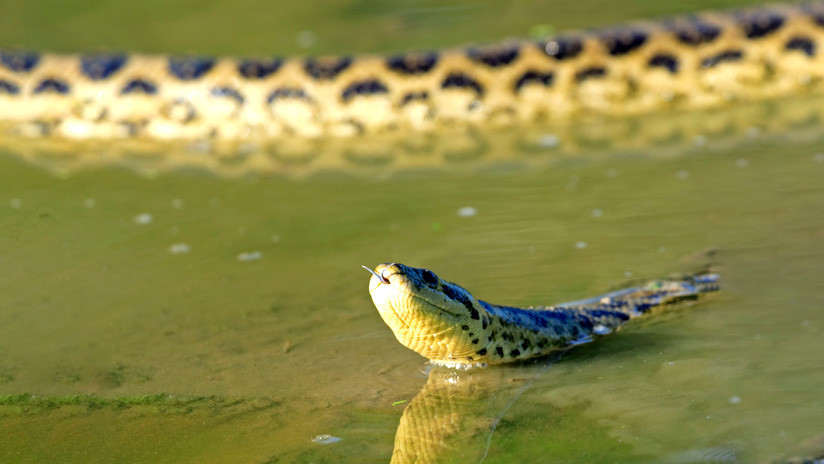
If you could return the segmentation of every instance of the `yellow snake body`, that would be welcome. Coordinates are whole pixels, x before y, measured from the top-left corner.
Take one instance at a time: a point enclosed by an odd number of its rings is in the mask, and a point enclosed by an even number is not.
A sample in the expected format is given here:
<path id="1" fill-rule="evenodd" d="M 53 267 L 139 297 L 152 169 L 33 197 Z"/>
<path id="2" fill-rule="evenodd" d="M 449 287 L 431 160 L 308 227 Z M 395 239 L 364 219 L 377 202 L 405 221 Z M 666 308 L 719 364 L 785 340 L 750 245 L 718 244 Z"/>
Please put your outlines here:
<path id="1" fill-rule="evenodd" d="M 524 309 L 495 305 L 479 300 L 462 287 L 441 279 L 431 271 L 393 263 L 379 265 L 374 271 L 369 286 L 370 294 L 382 318 L 402 344 L 438 364 L 456 367 L 465 367 L 504 363 L 537 357 L 575 345 L 591 341 L 594 337 L 612 332 L 625 322 L 643 314 L 657 306 L 691 298 L 718 288 L 718 277 L 713 274 L 696 275 L 687 278 L 656 281 L 645 286 L 618 291 L 588 300 L 547 307 Z"/>
<path id="2" fill-rule="evenodd" d="M 199 138 L 241 139 L 346 135 L 387 130 L 425 130 L 439 126 L 491 123 L 510 124 L 538 118 L 564 119 L 581 114 L 623 115 L 653 112 L 674 108 L 702 108 L 722 105 L 733 100 L 750 100 L 801 92 L 820 92 L 824 86 L 824 4 L 814 3 L 695 15 L 592 31 L 572 32 L 541 40 L 522 40 L 458 49 L 379 56 L 287 58 L 218 58 L 109 54 L 59 55 L 0 50 L 0 121 L 26 135 L 54 135 L 78 138 L 140 137 L 156 139 Z"/>

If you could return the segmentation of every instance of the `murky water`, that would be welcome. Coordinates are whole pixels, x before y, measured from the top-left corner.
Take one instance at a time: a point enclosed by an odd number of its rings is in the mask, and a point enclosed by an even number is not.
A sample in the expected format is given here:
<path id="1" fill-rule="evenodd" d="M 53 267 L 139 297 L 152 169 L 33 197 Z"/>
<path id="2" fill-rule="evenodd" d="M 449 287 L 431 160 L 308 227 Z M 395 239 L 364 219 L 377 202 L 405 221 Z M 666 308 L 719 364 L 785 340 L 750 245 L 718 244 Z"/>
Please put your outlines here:
<path id="1" fill-rule="evenodd" d="M 387 462 L 393 456 L 399 463 L 414 456 L 448 462 L 707 462 L 713 456 L 741 462 L 766 462 L 796 454 L 821 452 L 817 438 L 824 434 L 821 357 L 824 328 L 824 145 L 818 120 L 770 132 L 767 118 L 753 130 L 720 131 L 696 142 L 691 135 L 671 144 L 679 149 L 634 148 L 612 134 L 603 144 L 584 144 L 571 151 L 516 143 L 444 150 L 455 139 L 435 140 L 423 144 L 424 162 L 399 163 L 385 147 L 381 157 L 343 158 L 342 169 L 297 168 L 254 175 L 223 169 L 162 169 L 143 158 L 68 170 L 42 168 L 65 165 L 65 159 L 28 158 L 8 149 L 0 160 L 0 462 Z M 593 296 L 638 279 L 652 278 L 702 264 L 689 256 L 715 247 L 724 290 L 695 306 L 681 306 L 633 324 L 617 335 L 539 363 L 465 372 L 436 370 L 425 376 L 423 359 L 397 343 L 376 312 L 366 291 L 369 275 L 359 266 L 394 261 L 430 268 L 492 302 L 528 306 Z M 422 30 L 441 31 L 440 41 L 462 42 L 443 31 L 472 20 L 496 25 L 487 6 L 383 5 L 352 6 L 335 20 L 340 32 L 353 24 L 383 24 L 376 37 L 411 34 L 427 47 Z M 27 10 L 18 12 L 24 21 L 63 25 L 45 38 L 27 32 L 3 31 L 4 41 L 54 49 L 61 33 L 113 13 L 100 6 L 59 20 Z M 240 32 L 236 49 L 221 41 L 189 42 L 188 35 L 166 33 L 167 47 L 233 53 L 269 51 L 269 45 Z M 208 26 L 227 8 L 216 4 L 194 15 L 182 3 L 171 8 L 169 24 Z M 301 31 L 315 30 L 316 50 L 334 49 L 331 19 L 313 9 L 323 27 L 288 27 L 292 50 Z M 119 23 L 101 29 L 99 41 L 114 47 L 159 49 L 146 30 L 131 42 L 114 40 Z M 593 15 L 592 24 L 663 12 L 629 4 Z M 503 24 L 531 24 L 524 7 L 505 7 Z M 586 24 L 586 10 L 575 4 L 558 27 Z M 97 35 L 67 35 L 67 49 L 90 49 Z M 353 36 L 349 50 L 406 47 L 390 40 L 366 46 Z M 531 127 L 523 139 L 537 140 Z M 645 138 L 643 126 L 631 138 Z M 301 8 L 288 14 L 309 17 Z M 790 101 L 779 112 L 799 107 Z"/>

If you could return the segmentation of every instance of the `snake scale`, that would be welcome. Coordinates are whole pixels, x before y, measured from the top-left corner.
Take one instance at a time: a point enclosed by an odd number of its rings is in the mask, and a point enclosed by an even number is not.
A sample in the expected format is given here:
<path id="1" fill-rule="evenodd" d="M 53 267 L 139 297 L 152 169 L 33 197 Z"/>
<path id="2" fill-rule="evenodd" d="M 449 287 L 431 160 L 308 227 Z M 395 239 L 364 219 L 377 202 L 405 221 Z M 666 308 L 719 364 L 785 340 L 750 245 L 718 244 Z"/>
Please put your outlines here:
<path id="1" fill-rule="evenodd" d="M 368 289 L 382 318 L 402 344 L 437 364 L 454 367 L 469 367 L 505 363 L 533 358 L 591 341 L 596 337 L 614 331 L 627 321 L 644 314 L 654 307 L 696 297 L 700 294 L 718 289 L 718 276 L 714 274 L 699 274 L 686 278 L 655 281 L 641 287 L 630 288 L 586 300 L 545 307 L 524 309 L 495 305 L 476 299 L 464 288 L 441 279 L 430 270 L 415 268 L 396 263 L 379 265 L 373 272 Z"/>
<path id="2" fill-rule="evenodd" d="M 625 115 L 721 106 L 733 100 L 755 100 L 796 93 L 820 93 L 824 86 L 824 3 L 806 3 L 692 15 L 590 31 L 569 32 L 539 40 L 514 40 L 450 50 L 410 52 L 383 56 L 339 56 L 292 58 L 221 58 L 107 53 L 60 55 L 13 50 L 0 51 L 0 122 L 22 135 L 101 139 L 131 137 L 154 139 L 276 139 L 286 137 L 341 136 L 390 130 L 426 130 L 449 125 L 510 124 L 538 119 L 565 120 L 581 114 Z"/>

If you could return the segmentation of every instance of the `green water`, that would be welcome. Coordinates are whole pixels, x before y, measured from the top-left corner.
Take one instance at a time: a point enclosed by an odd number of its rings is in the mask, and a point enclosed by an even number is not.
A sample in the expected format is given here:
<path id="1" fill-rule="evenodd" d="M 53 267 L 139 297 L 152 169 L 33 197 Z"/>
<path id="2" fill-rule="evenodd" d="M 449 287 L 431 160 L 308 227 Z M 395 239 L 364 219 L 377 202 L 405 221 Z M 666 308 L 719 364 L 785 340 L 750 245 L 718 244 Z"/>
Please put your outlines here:
<path id="1" fill-rule="evenodd" d="M 694 254 L 715 247 L 724 290 L 698 305 L 674 309 L 626 328 L 618 335 L 569 352 L 556 362 L 494 368 L 465 375 L 446 396 L 459 429 L 439 459 L 460 462 L 697 462 L 712 449 L 734 450 L 738 462 L 764 462 L 809 451 L 824 432 L 821 358 L 824 330 L 824 154 L 820 126 L 810 123 L 801 136 L 752 134 L 672 151 L 581 148 L 572 156 L 513 145 L 505 163 L 494 153 L 447 157 L 444 166 L 404 169 L 375 163 L 338 172 L 225 176 L 204 170 L 144 170 L 103 164 L 58 175 L 13 152 L 0 153 L 0 462 L 388 462 L 397 430 L 414 405 L 443 400 L 443 391 L 430 392 L 422 358 L 398 344 L 377 314 L 366 290 L 369 276 L 360 266 L 392 261 L 427 267 L 492 302 L 529 306 L 593 296 L 633 281 L 693 268 Z M 674 12 L 638 2 L 604 7 L 593 2 L 566 3 L 489 5 L 351 2 L 326 10 L 319 4 L 237 2 L 73 5 L 18 6 L 0 29 L 0 43 L 63 50 L 111 48 L 232 53 L 307 52 L 295 44 L 301 31 L 314 30 L 316 51 L 399 49 L 466 42 L 473 32 L 483 39 L 527 33 L 537 17 L 558 28 Z M 341 439 L 326 445 L 312 440 L 323 433 Z M 371 42 L 352 30 L 375 30 Z M 227 21 L 224 36 L 207 33 Z M 148 26 L 155 15 L 168 19 Z"/>

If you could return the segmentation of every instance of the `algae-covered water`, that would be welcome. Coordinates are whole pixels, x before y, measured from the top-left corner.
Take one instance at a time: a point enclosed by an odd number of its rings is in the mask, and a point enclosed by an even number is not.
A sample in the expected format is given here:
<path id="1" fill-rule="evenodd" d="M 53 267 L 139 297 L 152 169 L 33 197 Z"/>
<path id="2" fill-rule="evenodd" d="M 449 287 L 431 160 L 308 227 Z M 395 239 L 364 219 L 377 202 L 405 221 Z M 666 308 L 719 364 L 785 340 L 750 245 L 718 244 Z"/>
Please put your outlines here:
<path id="1" fill-rule="evenodd" d="M 763 462 L 822 453 L 824 428 L 824 283 L 824 125 L 814 117 L 774 126 L 777 117 L 817 103 L 806 99 L 744 108 L 744 128 L 729 123 L 706 135 L 678 129 L 680 140 L 635 145 L 627 141 L 650 140 L 648 122 L 712 129 L 722 121 L 742 120 L 729 110 L 639 120 L 630 131 L 608 129 L 603 142 L 558 148 L 539 127 L 483 134 L 480 144 L 455 148 L 455 137 L 433 135 L 410 156 L 408 146 L 382 145 L 380 158 L 358 151 L 331 168 L 322 169 L 334 142 L 321 142 L 303 158 L 262 170 L 234 170 L 231 161 L 212 168 L 163 168 L 163 147 L 153 157 L 77 164 L 64 153 L 50 157 L 7 148 L 0 154 L 0 462 L 385 462 L 394 460 L 460 462 Z M 158 2 L 73 5 L 43 2 L 17 5 L 2 20 L 0 44 L 55 50 L 126 49 L 244 54 L 373 51 L 451 45 L 542 30 L 601 24 L 679 11 L 647 2 L 507 3 L 336 2 L 333 7 L 313 2 Z M 380 319 L 367 293 L 368 274 L 359 266 L 394 261 L 429 268 L 491 302 L 528 306 L 593 296 L 632 282 L 704 266 L 710 248 L 723 290 L 694 305 L 682 305 L 633 324 L 616 335 L 541 362 L 464 372 L 426 368 L 423 358 L 401 346 Z"/>

